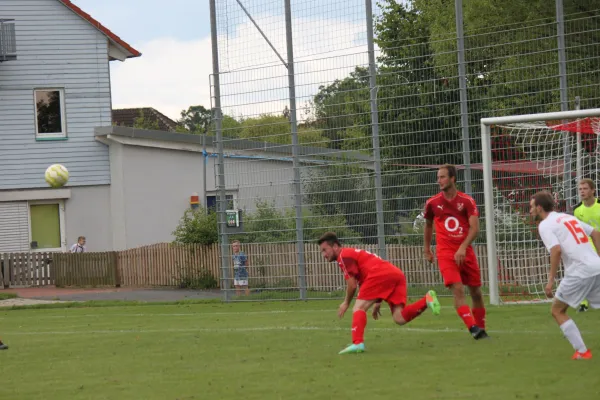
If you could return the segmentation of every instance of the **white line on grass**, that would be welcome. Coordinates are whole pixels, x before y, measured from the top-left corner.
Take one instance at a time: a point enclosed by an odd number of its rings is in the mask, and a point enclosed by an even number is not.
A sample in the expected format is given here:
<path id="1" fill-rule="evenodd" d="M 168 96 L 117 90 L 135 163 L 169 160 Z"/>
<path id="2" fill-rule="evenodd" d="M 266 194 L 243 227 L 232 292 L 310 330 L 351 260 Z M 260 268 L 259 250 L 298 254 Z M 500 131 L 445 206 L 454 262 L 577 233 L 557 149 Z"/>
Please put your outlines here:
<path id="1" fill-rule="evenodd" d="M 133 329 L 113 330 L 49 331 L 19 332 L 3 332 L 3 336 L 20 336 L 53 335 L 78 335 L 101 334 L 134 334 L 157 333 L 231 333 L 277 331 L 313 331 L 330 332 L 349 331 L 349 328 L 333 327 L 295 326 L 272 326 L 268 327 L 228 328 L 197 328 L 175 329 Z M 442 329 L 424 328 L 369 328 L 368 332 L 391 332 L 400 333 L 404 332 L 413 333 L 465 333 L 465 329 L 456 329 L 446 328 Z M 488 333 L 497 334 L 522 334 L 555 335 L 559 334 L 556 330 L 548 331 L 522 330 L 492 330 Z M 594 334 L 594 332 L 583 332 L 589 334 Z"/>
<path id="2" fill-rule="evenodd" d="M 113 317 L 117 316 L 130 317 L 146 317 L 163 316 L 167 317 L 190 316 L 241 315 L 273 314 L 314 313 L 329 312 L 333 313 L 337 312 L 337 309 L 319 309 L 317 310 L 280 310 L 258 311 L 248 311 L 244 312 L 240 311 L 224 312 L 209 312 L 187 313 L 107 313 L 89 314 L 57 315 L 20 315 L 16 318 L 28 319 L 26 318 L 45 319 L 69 318 L 88 317 Z M 0 317 L 0 319 L 10 319 L 10 317 Z M 63 309 L 66 310 L 76 310 L 74 309 Z"/>

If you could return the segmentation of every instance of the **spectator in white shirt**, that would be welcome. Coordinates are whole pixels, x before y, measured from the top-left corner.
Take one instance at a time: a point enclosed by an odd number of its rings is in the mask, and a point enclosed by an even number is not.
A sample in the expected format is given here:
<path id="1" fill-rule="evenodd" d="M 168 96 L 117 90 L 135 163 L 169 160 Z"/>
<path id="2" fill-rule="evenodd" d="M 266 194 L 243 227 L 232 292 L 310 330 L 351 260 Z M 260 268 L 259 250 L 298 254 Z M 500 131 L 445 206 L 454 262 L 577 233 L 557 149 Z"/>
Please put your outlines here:
<path id="1" fill-rule="evenodd" d="M 82 253 L 86 252 L 86 248 L 85 246 L 86 242 L 86 238 L 84 236 L 80 236 L 78 239 L 77 243 L 76 243 L 71 247 L 70 252 L 73 253 Z"/>

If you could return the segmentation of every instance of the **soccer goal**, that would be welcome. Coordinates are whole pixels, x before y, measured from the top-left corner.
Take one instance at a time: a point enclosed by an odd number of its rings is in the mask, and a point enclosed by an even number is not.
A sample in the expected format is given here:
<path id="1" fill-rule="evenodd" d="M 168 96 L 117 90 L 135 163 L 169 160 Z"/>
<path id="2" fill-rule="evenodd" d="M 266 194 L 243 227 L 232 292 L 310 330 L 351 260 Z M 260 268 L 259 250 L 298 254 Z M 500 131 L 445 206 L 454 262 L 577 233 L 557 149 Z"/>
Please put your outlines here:
<path id="1" fill-rule="evenodd" d="M 583 178 L 590 178 L 596 183 L 600 177 L 600 109 L 570 111 L 488 118 L 481 119 L 483 173 L 484 184 L 485 221 L 490 298 L 491 304 L 549 301 L 544 293 L 549 267 L 549 256 L 539 237 L 535 223 L 529 218 L 529 202 L 533 194 L 541 190 L 547 190 L 553 193 L 558 211 L 570 213 L 578 202 L 577 182 Z"/>

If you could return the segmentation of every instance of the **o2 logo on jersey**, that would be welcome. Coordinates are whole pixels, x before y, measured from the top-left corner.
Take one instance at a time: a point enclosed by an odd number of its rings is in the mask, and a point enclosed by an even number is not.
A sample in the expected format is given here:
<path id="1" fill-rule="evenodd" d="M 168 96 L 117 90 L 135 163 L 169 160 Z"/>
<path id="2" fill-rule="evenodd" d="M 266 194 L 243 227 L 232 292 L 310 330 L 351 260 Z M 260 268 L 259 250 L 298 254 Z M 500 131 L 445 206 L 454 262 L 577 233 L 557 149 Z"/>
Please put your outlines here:
<path id="1" fill-rule="evenodd" d="M 448 232 L 453 233 L 457 232 L 458 230 L 458 234 L 461 235 L 463 234 L 463 228 L 461 227 L 459 222 L 457 218 L 450 216 L 448 217 L 447 217 L 444 223 L 445 228 Z"/>
<path id="2" fill-rule="evenodd" d="M 590 241 L 589 240 L 584 230 L 579 225 L 577 220 L 573 219 L 572 220 L 566 221 L 565 220 L 564 224 L 570 232 L 574 238 L 577 244 L 587 243 Z"/>

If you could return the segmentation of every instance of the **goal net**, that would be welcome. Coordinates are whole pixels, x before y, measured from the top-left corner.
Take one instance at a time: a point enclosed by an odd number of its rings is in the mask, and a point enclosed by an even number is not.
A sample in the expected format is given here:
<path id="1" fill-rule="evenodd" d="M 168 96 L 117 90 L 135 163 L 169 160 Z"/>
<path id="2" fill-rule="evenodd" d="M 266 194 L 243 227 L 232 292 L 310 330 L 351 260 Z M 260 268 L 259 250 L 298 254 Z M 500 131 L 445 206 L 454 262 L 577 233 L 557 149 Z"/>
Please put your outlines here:
<path id="1" fill-rule="evenodd" d="M 589 178 L 598 183 L 600 163 L 600 109 L 482 119 L 482 138 L 487 251 L 490 285 L 490 299 L 493 304 L 517 302 L 532 302 L 549 301 L 544 294 L 544 288 L 548 280 L 549 256 L 539 237 L 536 224 L 529 217 L 529 201 L 536 192 L 546 189 L 553 194 L 557 211 L 572 214 L 574 206 L 578 203 L 578 181 L 583 178 Z M 562 277 L 562 267 L 557 280 Z"/>

